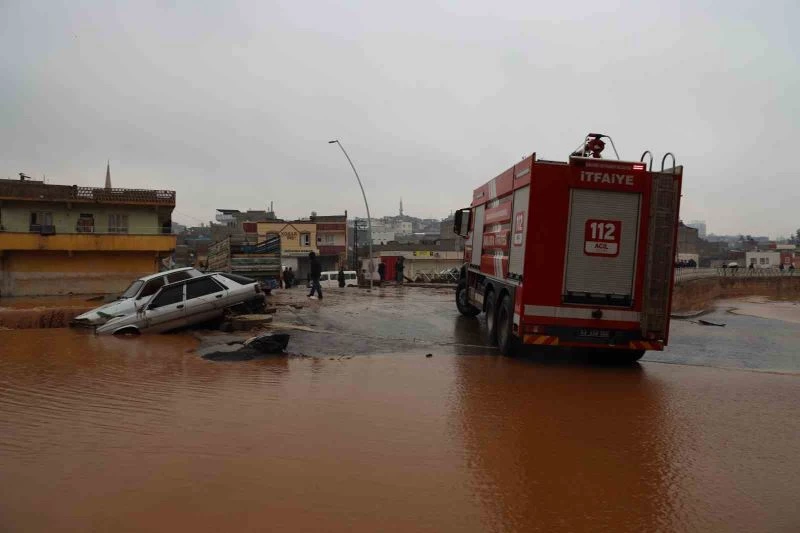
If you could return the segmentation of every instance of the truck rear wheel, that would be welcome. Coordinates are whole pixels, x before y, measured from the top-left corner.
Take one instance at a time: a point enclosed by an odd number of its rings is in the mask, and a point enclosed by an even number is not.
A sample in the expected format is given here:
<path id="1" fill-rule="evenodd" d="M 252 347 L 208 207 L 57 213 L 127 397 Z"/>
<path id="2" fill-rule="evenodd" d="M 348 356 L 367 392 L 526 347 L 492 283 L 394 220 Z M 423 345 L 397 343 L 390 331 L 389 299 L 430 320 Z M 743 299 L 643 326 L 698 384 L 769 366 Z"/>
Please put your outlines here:
<path id="1" fill-rule="evenodd" d="M 463 315 L 469 317 L 476 317 L 480 312 L 480 310 L 469 303 L 468 296 L 468 288 L 466 278 L 459 281 L 456 292 L 456 304 L 459 312 Z"/>
<path id="2" fill-rule="evenodd" d="M 497 307 L 496 296 L 493 290 L 490 289 L 486 294 L 484 302 L 486 313 L 487 337 L 487 343 L 492 346 L 497 344 Z"/>
<path id="3" fill-rule="evenodd" d="M 510 295 L 504 294 L 497 308 L 497 343 L 502 354 L 509 356 L 514 355 L 518 347 L 517 337 L 512 333 L 513 317 L 513 310 Z"/>
<path id="4" fill-rule="evenodd" d="M 645 354 L 645 350 L 619 350 L 616 355 L 617 359 L 620 363 L 627 364 L 631 364 L 636 362 L 640 360 Z"/>

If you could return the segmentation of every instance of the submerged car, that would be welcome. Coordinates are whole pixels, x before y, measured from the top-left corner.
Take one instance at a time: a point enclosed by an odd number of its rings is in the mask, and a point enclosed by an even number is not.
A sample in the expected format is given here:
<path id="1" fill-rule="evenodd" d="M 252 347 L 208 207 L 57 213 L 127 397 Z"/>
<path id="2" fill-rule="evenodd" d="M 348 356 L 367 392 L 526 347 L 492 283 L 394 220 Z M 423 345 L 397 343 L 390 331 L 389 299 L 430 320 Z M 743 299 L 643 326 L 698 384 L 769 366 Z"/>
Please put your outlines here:
<path id="1" fill-rule="evenodd" d="M 112 318 L 129 315 L 141 307 L 164 285 L 202 276 L 203 272 L 191 267 L 184 267 L 142 277 L 136 280 L 114 301 L 98 307 L 76 317 L 70 325 L 79 327 L 83 326 L 90 327 L 102 325 Z"/>
<path id="2" fill-rule="evenodd" d="M 227 309 L 240 307 L 249 312 L 261 311 L 265 304 L 265 298 L 259 282 L 248 277 L 226 273 L 213 273 L 166 285 L 160 288 L 147 303 L 128 315 L 112 318 L 95 330 L 99 334 L 121 334 L 147 332 L 157 333 L 164 332 L 195 324 L 200 324 L 223 316 Z"/>

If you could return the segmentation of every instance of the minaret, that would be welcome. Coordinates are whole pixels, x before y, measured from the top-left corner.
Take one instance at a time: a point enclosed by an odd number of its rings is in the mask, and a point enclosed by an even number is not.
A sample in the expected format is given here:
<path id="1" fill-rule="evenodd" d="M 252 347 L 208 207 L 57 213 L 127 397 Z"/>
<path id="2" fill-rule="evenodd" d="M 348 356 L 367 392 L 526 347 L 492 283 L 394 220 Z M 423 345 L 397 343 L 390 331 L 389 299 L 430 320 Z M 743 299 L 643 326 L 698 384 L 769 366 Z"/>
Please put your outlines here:
<path id="1" fill-rule="evenodd" d="M 105 189 L 110 189 L 112 188 L 111 184 L 110 169 L 110 161 L 108 161 L 107 164 L 107 169 L 105 181 Z"/>
<path id="2" fill-rule="evenodd" d="M 400 200 L 399 212 L 399 216 L 402 217 L 403 215 L 403 205 L 402 196 Z"/>

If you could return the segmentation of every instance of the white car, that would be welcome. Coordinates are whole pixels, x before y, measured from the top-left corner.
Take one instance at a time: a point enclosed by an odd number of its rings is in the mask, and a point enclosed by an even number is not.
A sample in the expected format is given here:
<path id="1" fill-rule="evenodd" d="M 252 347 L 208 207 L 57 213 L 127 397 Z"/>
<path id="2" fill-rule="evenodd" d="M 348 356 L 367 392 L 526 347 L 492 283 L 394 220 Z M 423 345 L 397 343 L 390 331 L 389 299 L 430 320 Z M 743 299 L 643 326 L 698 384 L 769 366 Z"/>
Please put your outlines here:
<path id="1" fill-rule="evenodd" d="M 321 288 L 339 288 L 338 279 L 338 271 L 322 271 L 320 277 L 320 284 Z M 357 271 L 344 271 L 345 279 L 345 287 L 354 287 L 358 286 Z M 311 287 L 310 279 L 306 284 L 307 288 Z"/>
<path id="2" fill-rule="evenodd" d="M 137 307 L 142 307 L 163 285 L 201 276 L 202 272 L 192 267 L 180 268 L 145 276 L 136 280 L 114 301 L 91 310 L 76 317 L 69 325 L 81 327 L 82 326 L 90 327 L 102 325 L 112 318 L 127 315 L 136 312 Z"/>
<path id="3" fill-rule="evenodd" d="M 166 285 L 160 288 L 144 306 L 127 315 L 110 319 L 95 330 L 99 334 L 115 334 L 149 332 L 158 333 L 172 330 L 189 325 L 203 323 L 223 315 L 227 309 L 240 305 L 250 311 L 257 311 L 264 308 L 265 300 L 259 281 L 235 274 L 223 273 L 213 273 Z"/>

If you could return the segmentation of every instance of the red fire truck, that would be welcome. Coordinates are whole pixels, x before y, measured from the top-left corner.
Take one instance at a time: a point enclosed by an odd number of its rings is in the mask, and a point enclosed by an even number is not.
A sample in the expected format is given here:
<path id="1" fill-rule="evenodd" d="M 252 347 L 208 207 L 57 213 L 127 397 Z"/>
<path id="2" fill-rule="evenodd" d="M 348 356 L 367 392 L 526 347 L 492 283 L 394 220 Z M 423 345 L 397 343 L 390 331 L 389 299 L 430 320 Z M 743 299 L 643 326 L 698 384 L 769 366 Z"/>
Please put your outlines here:
<path id="1" fill-rule="evenodd" d="M 471 207 L 456 212 L 454 232 L 466 238 L 465 255 L 456 297 L 458 310 L 469 317 L 485 311 L 489 343 L 496 343 L 504 354 L 511 354 L 522 344 L 591 348 L 600 356 L 619 361 L 636 361 L 648 350 L 662 350 L 667 343 L 682 176 L 682 169 L 670 152 L 663 157 L 660 171 L 652 171 L 653 155 L 648 151 L 636 162 L 601 158 L 607 138 L 616 154 L 613 142 L 607 135 L 590 133 L 566 162 L 537 160 L 535 152 L 474 191 Z M 669 157 L 673 166 L 663 168 Z"/>

